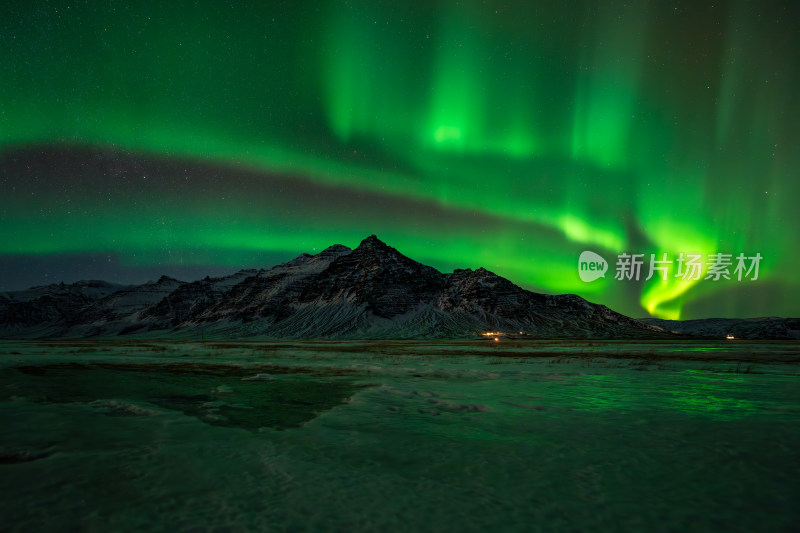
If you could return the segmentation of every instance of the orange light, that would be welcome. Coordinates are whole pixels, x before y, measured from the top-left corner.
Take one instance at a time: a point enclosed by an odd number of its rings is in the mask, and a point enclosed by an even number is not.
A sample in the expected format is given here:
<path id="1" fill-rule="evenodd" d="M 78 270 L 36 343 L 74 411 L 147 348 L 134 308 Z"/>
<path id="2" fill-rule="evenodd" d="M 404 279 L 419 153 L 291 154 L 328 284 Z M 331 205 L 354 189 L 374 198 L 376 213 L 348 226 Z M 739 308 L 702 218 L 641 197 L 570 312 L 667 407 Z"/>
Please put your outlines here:
<path id="1" fill-rule="evenodd" d="M 496 337 L 495 336 L 494 341 L 499 341 L 499 339 L 500 338 Z"/>

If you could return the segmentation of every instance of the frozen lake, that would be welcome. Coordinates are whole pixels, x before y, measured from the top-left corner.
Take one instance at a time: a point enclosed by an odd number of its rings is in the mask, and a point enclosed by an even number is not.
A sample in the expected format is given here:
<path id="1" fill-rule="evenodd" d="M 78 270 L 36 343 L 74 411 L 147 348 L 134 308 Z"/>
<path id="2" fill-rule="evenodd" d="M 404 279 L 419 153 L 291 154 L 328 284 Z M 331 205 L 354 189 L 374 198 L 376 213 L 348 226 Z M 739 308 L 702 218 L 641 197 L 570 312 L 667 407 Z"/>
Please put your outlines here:
<path id="1" fill-rule="evenodd" d="M 501 342 L 163 342 L 81 341 L 0 343 L 0 507 L 4 531 L 590 531 L 796 531 L 800 513 L 800 343 L 711 342 Z"/>

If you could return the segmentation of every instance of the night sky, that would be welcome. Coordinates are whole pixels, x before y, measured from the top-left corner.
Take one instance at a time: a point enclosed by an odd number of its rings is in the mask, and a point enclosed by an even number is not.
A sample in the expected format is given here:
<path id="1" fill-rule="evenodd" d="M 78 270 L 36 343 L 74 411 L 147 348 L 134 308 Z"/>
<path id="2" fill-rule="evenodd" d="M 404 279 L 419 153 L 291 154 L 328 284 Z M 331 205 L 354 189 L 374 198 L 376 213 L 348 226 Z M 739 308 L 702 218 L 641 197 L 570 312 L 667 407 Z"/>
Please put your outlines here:
<path id="1" fill-rule="evenodd" d="M 800 212 L 798 208 L 800 153 L 800 3 L 757 1 L 386 2 L 360 0 L 345 2 L 135 2 L 5 2 L 0 31 L 0 291 L 80 278 L 139 283 L 168 273 L 187 280 L 273 264 L 338 243 L 353 247 L 373 232 L 406 255 L 444 271 L 483 266 L 533 291 L 577 294 L 629 315 L 680 318 L 800 315 Z M 758 280 L 684 280 L 673 275 L 640 282 L 614 280 L 614 264 L 619 253 L 762 254 Z M 584 284 L 577 275 L 578 255 L 593 250 L 610 262 L 606 278 Z"/>

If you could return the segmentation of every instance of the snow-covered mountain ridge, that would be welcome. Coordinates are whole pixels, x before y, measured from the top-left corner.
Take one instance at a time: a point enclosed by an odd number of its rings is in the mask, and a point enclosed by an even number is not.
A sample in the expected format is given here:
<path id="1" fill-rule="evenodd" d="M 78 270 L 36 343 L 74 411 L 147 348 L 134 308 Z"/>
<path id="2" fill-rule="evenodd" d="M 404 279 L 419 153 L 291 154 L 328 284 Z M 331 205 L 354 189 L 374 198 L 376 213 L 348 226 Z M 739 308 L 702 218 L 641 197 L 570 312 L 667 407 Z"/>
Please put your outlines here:
<path id="1" fill-rule="evenodd" d="M 284 339 L 469 338 L 491 330 L 544 338 L 633 338 L 665 335 L 664 331 L 573 295 L 548 295 L 530 292 L 485 269 L 459 269 L 447 274 L 408 258 L 372 235 L 354 249 L 336 244 L 315 255 L 305 254 L 269 269 L 240 271 L 230 276 L 185 282 L 166 277 L 139 286 L 122 286 L 101 282 L 80 282 L 50 290 L 31 290 L 0 295 L 0 336 L 7 338 L 93 337 L 122 335 L 173 338 L 280 338 Z"/>

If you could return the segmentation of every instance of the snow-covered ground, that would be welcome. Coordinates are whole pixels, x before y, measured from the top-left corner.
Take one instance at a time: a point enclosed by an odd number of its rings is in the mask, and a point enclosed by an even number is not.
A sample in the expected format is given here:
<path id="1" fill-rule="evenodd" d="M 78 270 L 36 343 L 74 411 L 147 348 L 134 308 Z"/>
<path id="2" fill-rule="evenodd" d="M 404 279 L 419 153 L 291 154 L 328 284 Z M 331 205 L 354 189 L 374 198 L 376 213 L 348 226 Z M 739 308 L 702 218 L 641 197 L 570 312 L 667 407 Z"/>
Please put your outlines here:
<path id="1" fill-rule="evenodd" d="M 789 531 L 800 523 L 800 348 L 796 343 L 487 342 L 189 342 L 125 341 L 3 342 L 0 346 L 0 508 L 4 531 Z"/>

